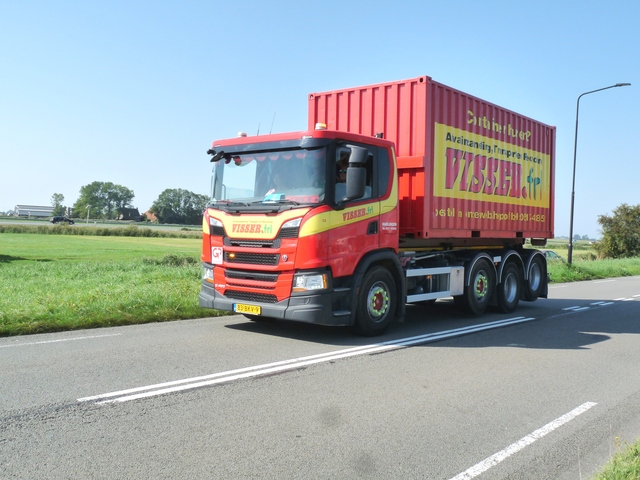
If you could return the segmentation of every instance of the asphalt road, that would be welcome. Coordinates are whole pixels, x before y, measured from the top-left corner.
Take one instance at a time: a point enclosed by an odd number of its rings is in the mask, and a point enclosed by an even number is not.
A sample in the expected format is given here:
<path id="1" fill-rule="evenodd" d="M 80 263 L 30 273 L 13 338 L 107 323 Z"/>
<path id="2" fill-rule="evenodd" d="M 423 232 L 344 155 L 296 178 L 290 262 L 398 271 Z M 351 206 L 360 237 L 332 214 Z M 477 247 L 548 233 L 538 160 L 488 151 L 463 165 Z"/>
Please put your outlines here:
<path id="1" fill-rule="evenodd" d="M 640 276 L 551 286 L 551 299 L 522 304 L 513 315 L 489 313 L 481 317 L 461 316 L 450 302 L 437 302 L 433 307 L 410 307 L 405 323 L 394 325 L 385 336 L 374 339 L 355 337 L 345 331 L 298 324 L 255 324 L 238 316 L 0 339 L 0 478 L 265 478 L 540 479 L 586 479 L 616 451 L 616 444 L 640 438 Z"/>

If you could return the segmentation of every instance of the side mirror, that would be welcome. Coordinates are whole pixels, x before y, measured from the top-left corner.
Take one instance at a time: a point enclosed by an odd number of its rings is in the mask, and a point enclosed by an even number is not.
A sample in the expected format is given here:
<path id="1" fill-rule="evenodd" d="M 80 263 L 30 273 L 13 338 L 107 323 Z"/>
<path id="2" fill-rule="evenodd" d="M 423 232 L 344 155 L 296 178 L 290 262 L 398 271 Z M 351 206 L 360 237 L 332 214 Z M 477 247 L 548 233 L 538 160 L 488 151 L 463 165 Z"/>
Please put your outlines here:
<path id="1" fill-rule="evenodd" d="M 349 200 L 361 198 L 365 195 L 366 177 L 366 169 L 359 166 L 354 168 L 350 165 L 347 171 L 346 192 L 346 196 L 345 200 Z"/>
<path id="2" fill-rule="evenodd" d="M 353 145 L 347 145 L 351 152 L 349 159 L 349 164 L 362 165 L 363 167 L 367 160 L 368 154 L 368 150 L 365 148 Z"/>
<path id="3" fill-rule="evenodd" d="M 366 169 L 364 168 L 368 158 L 369 153 L 367 148 L 351 145 L 346 145 L 350 149 L 349 164 L 347 169 L 346 182 L 346 194 L 344 198 L 340 200 L 341 207 L 346 201 L 357 199 L 363 197 L 365 194 L 366 180 Z"/>
<path id="4" fill-rule="evenodd" d="M 218 152 L 210 148 L 207 152 L 208 155 L 212 155 L 212 160 L 211 158 L 210 162 L 217 162 L 223 157 L 225 153 L 222 150 Z"/>

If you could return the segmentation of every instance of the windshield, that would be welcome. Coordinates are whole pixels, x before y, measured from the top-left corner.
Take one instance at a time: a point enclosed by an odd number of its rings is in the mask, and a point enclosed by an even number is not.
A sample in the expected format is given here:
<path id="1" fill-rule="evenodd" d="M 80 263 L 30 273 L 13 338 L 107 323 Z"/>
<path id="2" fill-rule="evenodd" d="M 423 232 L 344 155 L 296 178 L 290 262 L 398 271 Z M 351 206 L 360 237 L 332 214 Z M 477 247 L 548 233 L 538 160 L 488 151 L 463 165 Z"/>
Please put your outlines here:
<path id="1" fill-rule="evenodd" d="M 272 151 L 267 153 L 233 154 L 214 163 L 212 185 L 211 206 L 219 206 L 239 203 L 244 205 L 261 204 L 273 204 L 314 205 L 322 203 L 325 196 L 325 167 L 326 147 L 309 150 L 302 149 L 294 150 Z"/>

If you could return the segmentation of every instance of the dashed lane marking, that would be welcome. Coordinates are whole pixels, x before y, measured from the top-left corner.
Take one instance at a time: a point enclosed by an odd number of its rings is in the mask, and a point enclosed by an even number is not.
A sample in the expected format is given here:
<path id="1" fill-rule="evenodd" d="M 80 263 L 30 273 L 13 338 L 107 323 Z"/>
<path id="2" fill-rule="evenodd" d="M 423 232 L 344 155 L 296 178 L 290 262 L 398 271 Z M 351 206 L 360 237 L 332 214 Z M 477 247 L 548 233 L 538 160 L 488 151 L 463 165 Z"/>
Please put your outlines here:
<path id="1" fill-rule="evenodd" d="M 469 480 L 483 473 L 499 463 L 533 443 L 548 434 L 562 426 L 588 410 L 597 404 L 593 402 L 586 402 L 578 407 L 519 440 L 501 451 L 489 457 L 463 472 L 455 476 L 450 480 Z"/>

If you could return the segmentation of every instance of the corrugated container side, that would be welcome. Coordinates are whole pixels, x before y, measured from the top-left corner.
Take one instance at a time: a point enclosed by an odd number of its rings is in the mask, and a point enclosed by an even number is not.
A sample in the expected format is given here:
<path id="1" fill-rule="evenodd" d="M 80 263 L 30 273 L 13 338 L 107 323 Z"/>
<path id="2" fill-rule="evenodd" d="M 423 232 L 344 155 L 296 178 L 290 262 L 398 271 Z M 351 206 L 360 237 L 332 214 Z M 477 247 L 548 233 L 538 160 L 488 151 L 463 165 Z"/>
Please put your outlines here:
<path id="1" fill-rule="evenodd" d="M 317 122 L 327 123 L 327 129 L 350 132 L 370 136 L 382 132 L 385 138 L 396 143 L 396 155 L 405 157 L 425 155 L 427 128 L 427 93 L 428 77 L 421 77 L 416 79 L 368 86 L 358 88 L 311 94 L 309 96 L 309 129 L 313 129 Z"/>
<path id="2" fill-rule="evenodd" d="M 419 238 L 553 238 L 553 188 L 555 177 L 555 128 L 443 85 L 425 76 L 408 80 L 309 95 L 309 129 L 319 122 L 325 122 L 329 130 L 345 131 L 370 136 L 380 133 L 395 143 L 399 176 L 400 236 Z"/>

